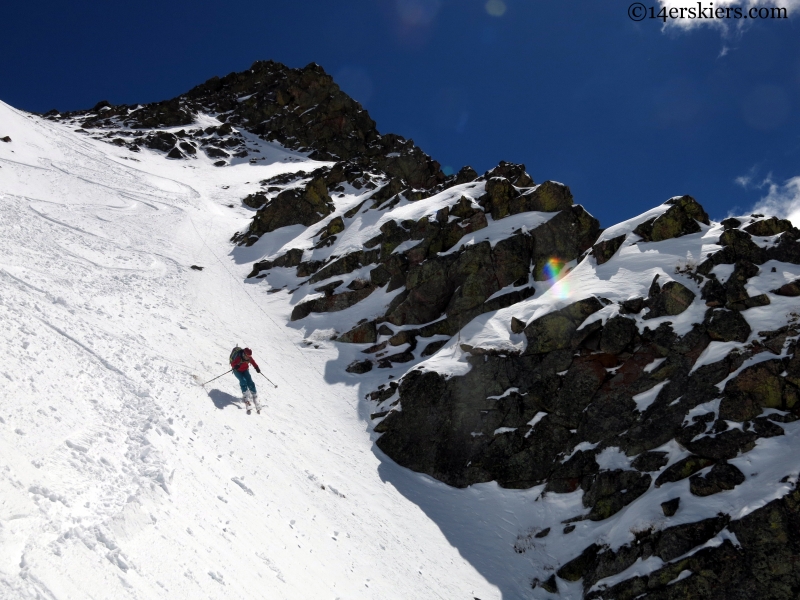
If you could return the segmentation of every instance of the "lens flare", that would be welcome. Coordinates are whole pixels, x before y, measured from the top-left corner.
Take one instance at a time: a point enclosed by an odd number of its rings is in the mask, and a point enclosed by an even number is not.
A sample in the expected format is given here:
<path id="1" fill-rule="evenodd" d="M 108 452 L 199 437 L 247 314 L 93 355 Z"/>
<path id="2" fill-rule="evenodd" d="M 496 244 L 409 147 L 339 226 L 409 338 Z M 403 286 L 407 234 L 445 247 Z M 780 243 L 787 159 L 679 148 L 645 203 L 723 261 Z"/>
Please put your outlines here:
<path id="1" fill-rule="evenodd" d="M 568 271 L 564 270 L 565 262 L 557 258 L 550 258 L 545 263 L 543 269 L 544 274 L 551 286 L 552 293 L 559 298 L 568 298 L 570 291 L 568 282 L 561 279 Z"/>
<path id="2" fill-rule="evenodd" d="M 505 13 L 507 8 L 505 2 L 502 0 L 488 0 L 485 5 L 485 8 L 488 14 L 492 16 L 499 17 L 503 16 Z"/>

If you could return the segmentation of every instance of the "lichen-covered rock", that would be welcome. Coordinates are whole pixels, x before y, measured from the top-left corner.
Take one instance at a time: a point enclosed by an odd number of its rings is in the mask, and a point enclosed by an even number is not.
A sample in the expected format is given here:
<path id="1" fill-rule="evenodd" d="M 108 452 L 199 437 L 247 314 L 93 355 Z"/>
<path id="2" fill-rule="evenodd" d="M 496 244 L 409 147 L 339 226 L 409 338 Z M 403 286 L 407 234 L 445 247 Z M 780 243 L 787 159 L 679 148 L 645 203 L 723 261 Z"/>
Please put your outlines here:
<path id="1" fill-rule="evenodd" d="M 648 242 L 656 242 L 674 238 L 701 231 L 698 221 L 704 224 L 709 225 L 709 219 L 702 206 L 688 195 L 668 200 L 665 204 L 672 205 L 664 213 L 637 226 L 634 232 Z"/>
<path id="2" fill-rule="evenodd" d="M 779 219 L 776 217 L 769 217 L 771 218 L 757 220 L 746 226 L 743 229 L 752 235 L 763 237 L 776 235 L 792 229 L 792 225 L 791 221 L 784 219 Z"/>
<path id="3" fill-rule="evenodd" d="M 720 404 L 719 415 L 721 419 L 742 422 L 758 416 L 764 408 L 784 408 L 784 383 L 780 375 L 784 368 L 781 360 L 772 360 L 759 363 L 745 369 L 735 378 L 726 383 L 722 400 Z"/>
<path id="4" fill-rule="evenodd" d="M 510 200 L 510 213 L 513 214 L 530 211 L 553 212 L 570 209 L 573 205 L 573 197 L 568 186 L 552 181 L 546 181 L 539 185 Z"/>
<path id="5" fill-rule="evenodd" d="M 713 460 L 697 456 L 688 456 L 671 465 L 660 474 L 654 483 L 657 488 L 666 483 L 678 481 L 689 477 L 695 473 L 713 464 Z"/>

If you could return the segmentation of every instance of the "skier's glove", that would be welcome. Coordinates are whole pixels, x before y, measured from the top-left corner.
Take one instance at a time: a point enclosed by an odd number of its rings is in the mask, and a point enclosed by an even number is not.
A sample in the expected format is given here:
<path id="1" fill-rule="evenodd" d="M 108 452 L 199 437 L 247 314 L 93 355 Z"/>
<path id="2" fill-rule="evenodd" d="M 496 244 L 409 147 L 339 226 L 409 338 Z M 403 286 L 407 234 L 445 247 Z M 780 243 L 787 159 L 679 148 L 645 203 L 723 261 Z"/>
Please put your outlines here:
<path id="1" fill-rule="evenodd" d="M 256 372 L 260 374 L 261 372 L 259 367 L 255 367 Z"/>

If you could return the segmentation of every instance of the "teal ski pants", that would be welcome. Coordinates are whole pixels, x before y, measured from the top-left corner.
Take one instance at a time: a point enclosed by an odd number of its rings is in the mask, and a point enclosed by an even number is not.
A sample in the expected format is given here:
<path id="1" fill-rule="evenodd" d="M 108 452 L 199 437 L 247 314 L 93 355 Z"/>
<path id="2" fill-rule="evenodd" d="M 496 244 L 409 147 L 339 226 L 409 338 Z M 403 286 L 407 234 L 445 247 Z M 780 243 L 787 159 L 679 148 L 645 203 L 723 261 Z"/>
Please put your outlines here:
<path id="1" fill-rule="evenodd" d="M 257 393 L 255 385 L 248 368 L 248 370 L 242 372 L 235 370 L 233 372 L 237 379 L 239 383 L 241 390 L 243 394 L 249 389 L 253 395 Z"/>

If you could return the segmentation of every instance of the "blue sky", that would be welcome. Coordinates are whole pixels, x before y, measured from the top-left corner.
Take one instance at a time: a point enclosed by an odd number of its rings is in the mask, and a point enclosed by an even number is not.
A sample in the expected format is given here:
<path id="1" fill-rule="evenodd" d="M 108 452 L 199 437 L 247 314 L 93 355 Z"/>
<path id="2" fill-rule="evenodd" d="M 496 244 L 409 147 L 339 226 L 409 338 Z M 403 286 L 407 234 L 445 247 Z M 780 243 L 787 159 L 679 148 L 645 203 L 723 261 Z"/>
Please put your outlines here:
<path id="1" fill-rule="evenodd" d="M 639 213 L 675 194 L 694 195 L 715 218 L 746 211 L 762 198 L 791 199 L 800 188 L 800 174 L 800 9 L 789 13 L 789 19 L 736 21 L 687 28 L 650 19 L 635 23 L 628 16 L 628 1 L 572 0 L 344 0 L 340 2 L 164 1 L 144 0 L 134 4 L 76 1 L 68 4 L 34 0 L 4 6 L 5 26 L 0 41 L 0 100 L 31 111 L 85 109 L 103 98 L 118 104 L 170 99 L 213 76 L 244 69 L 257 59 L 274 59 L 295 68 L 317 61 L 369 110 L 380 131 L 409 136 L 444 166 L 455 170 L 468 163 L 481 172 L 502 160 L 525 163 L 536 182 L 551 179 L 569 184 L 576 198 L 606 226 Z M 646 0 L 644 6 L 661 8 L 658 0 Z M 720 0 L 714 5 L 737 4 L 735 0 Z M 676 7 L 678 0 L 660 0 Z"/>

